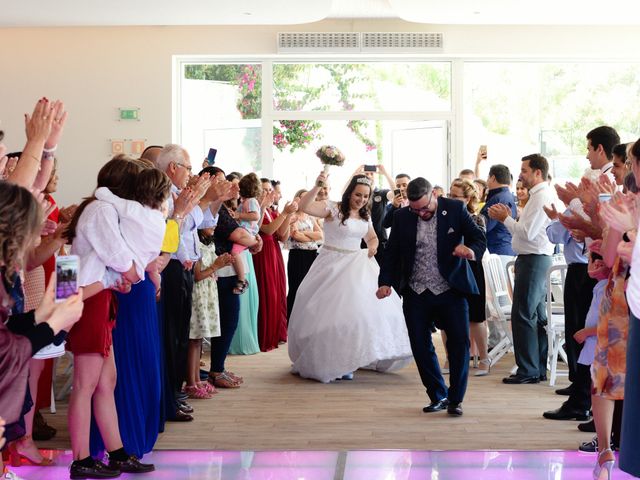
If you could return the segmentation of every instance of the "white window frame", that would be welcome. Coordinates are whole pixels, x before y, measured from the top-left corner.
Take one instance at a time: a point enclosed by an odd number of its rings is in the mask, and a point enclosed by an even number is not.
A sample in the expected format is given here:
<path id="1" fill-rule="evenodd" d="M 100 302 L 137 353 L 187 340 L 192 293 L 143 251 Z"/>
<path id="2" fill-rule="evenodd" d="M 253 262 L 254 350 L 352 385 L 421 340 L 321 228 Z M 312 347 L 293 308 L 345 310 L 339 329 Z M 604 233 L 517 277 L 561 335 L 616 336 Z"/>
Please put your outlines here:
<path id="1" fill-rule="evenodd" d="M 261 140 L 262 162 L 262 174 L 270 179 L 273 175 L 273 140 L 271 127 L 276 120 L 381 120 L 443 120 L 449 125 L 448 156 L 447 161 L 449 178 L 457 166 L 451 161 L 458 158 L 458 148 L 462 147 L 461 139 L 457 139 L 455 134 L 461 126 L 456 123 L 461 120 L 462 106 L 460 102 L 463 92 L 454 92 L 454 88 L 462 88 L 462 82 L 454 82 L 455 70 L 460 70 L 462 65 L 459 61 L 444 57 L 421 56 L 301 56 L 216 56 L 173 56 L 173 108 L 172 141 L 181 144 L 181 104 L 182 72 L 186 64 L 205 64 L 209 63 L 222 64 L 260 64 L 262 77 L 262 136 Z M 326 63 L 330 61 L 345 63 L 396 62 L 447 62 L 451 64 L 451 109 L 447 111 L 295 111 L 281 111 L 273 109 L 273 63 Z"/>
<path id="2" fill-rule="evenodd" d="M 464 87 L 464 71 L 466 63 L 601 63 L 622 64 L 640 62 L 640 58 L 600 58 L 553 57 L 463 56 L 414 55 L 339 55 L 303 55 L 299 56 L 281 55 L 239 56 L 225 55 L 197 56 L 173 55 L 173 112 L 172 137 L 174 142 L 180 143 L 180 113 L 180 94 L 183 65 L 199 63 L 261 64 L 263 77 L 262 88 L 262 125 L 270 127 L 275 120 L 349 120 L 353 119 L 374 120 L 442 120 L 448 122 L 448 164 L 449 182 L 460 169 L 470 166 L 464 159 L 464 111 L 463 107 Z M 348 63 L 379 62 L 449 62 L 451 66 L 451 94 L 449 111 L 376 111 L 372 112 L 358 111 L 287 112 L 274 110 L 272 102 L 273 93 L 272 82 L 273 63 L 325 63 L 330 61 Z M 272 128 L 262 128 L 262 160 L 263 174 L 268 177 L 273 177 Z"/>

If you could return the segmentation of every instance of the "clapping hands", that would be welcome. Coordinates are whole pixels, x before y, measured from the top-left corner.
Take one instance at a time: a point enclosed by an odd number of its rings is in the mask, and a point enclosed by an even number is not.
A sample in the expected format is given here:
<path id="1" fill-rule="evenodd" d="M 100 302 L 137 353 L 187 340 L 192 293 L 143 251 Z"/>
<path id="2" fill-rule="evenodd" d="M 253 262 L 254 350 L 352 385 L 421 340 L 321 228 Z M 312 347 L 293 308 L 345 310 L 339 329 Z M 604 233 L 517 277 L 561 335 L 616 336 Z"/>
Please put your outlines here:
<path id="1" fill-rule="evenodd" d="M 600 215 L 603 221 L 612 228 L 620 232 L 625 232 L 633 230 L 637 227 L 639 218 L 639 212 L 637 206 L 636 194 L 623 194 L 618 192 L 613 197 L 611 201 L 601 204 L 600 211 Z"/>

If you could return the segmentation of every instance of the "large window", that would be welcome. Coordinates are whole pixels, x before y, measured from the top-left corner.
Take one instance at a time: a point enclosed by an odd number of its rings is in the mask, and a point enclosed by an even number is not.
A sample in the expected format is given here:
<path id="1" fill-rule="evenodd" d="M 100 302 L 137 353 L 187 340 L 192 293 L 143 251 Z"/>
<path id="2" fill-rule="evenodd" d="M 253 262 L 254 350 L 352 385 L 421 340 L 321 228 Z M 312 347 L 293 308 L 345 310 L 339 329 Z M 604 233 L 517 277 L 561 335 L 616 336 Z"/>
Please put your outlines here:
<path id="1" fill-rule="evenodd" d="M 280 180 L 285 196 L 290 197 L 297 189 L 311 186 L 321 166 L 314 152 L 323 144 L 337 145 L 347 156 L 345 167 L 332 169 L 331 176 L 335 197 L 339 197 L 342 186 L 356 167 L 362 164 L 384 164 L 391 176 L 401 172 L 426 176 L 434 183 L 445 184 L 449 175 L 449 155 L 448 128 L 451 117 L 451 62 L 270 63 L 266 61 L 241 64 L 180 63 L 180 75 L 178 139 L 192 154 L 194 166 L 210 147 L 218 148 L 217 163 L 227 171 L 235 170 L 244 173 L 251 171 Z M 379 177 L 380 186 L 386 186 L 386 181 Z"/>
<path id="2" fill-rule="evenodd" d="M 445 61 L 410 60 L 394 61 L 275 61 L 265 59 L 233 64 L 180 61 L 178 140 L 191 151 L 196 166 L 210 147 L 218 148 L 218 161 L 225 170 L 249 171 L 280 180 L 287 197 L 299 188 L 310 187 L 321 166 L 314 153 L 320 145 L 334 144 L 345 152 L 348 164 L 331 172 L 335 196 L 358 164 L 383 164 L 392 175 L 402 172 L 415 176 L 422 175 L 443 187 L 461 168 L 473 168 L 480 144 L 488 146 L 488 160 L 480 172 L 485 177 L 491 164 L 505 163 L 517 178 L 522 156 L 539 151 L 549 159 L 554 180 L 578 179 L 587 167 L 585 134 L 594 127 L 606 124 L 617 128 L 623 141 L 632 141 L 640 136 L 640 112 L 633 101 L 640 90 L 640 65 L 627 63 L 455 60 Z"/>
<path id="3" fill-rule="evenodd" d="M 257 64 L 183 64 L 180 94 L 180 142 L 191 153 L 193 168 L 198 168 L 212 146 L 218 150 L 216 162 L 224 166 L 228 171 L 235 170 L 245 173 L 262 170 L 261 129 L 261 95 L 259 89 L 261 77 L 261 65 Z"/>
<path id="4" fill-rule="evenodd" d="M 623 142 L 637 139 L 640 132 L 640 111 L 636 108 L 634 100 L 640 87 L 639 66 L 631 64 L 599 63 L 467 62 L 464 68 L 464 158 L 467 165 L 473 165 L 479 145 L 488 145 L 488 164 L 482 172 L 488 172 L 488 165 L 499 162 L 508 165 L 518 175 L 521 157 L 530 153 L 540 152 L 548 158 L 552 176 L 559 181 L 578 179 L 589 165 L 586 159 L 586 133 L 597 126 L 610 125 L 617 129 Z"/>

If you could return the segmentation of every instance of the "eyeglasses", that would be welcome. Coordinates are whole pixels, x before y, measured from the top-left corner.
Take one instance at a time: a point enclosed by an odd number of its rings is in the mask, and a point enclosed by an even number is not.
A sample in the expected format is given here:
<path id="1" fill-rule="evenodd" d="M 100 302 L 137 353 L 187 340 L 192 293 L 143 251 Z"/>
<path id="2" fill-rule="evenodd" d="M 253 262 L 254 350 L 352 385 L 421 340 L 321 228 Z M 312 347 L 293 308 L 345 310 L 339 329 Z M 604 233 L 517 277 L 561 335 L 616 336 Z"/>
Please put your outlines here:
<path id="1" fill-rule="evenodd" d="M 420 208 L 414 208 L 410 206 L 409 205 L 409 210 L 414 213 L 421 216 L 428 213 L 433 213 L 430 209 L 431 206 L 435 198 L 431 197 L 428 204 Z"/>
<path id="2" fill-rule="evenodd" d="M 189 171 L 191 171 L 192 168 L 191 165 L 187 165 L 177 162 L 172 162 L 176 165 L 184 168 Z"/>

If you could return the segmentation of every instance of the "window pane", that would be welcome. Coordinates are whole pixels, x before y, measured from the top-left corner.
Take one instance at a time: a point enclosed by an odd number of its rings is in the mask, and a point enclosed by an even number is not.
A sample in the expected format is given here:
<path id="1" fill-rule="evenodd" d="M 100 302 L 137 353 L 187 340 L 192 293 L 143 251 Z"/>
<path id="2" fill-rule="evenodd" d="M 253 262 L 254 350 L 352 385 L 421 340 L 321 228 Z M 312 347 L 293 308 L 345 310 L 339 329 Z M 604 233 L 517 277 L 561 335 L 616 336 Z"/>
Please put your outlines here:
<path id="1" fill-rule="evenodd" d="M 299 188 L 311 188 L 323 167 L 315 153 L 319 147 L 329 144 L 337 146 L 345 155 L 345 164 L 341 167 L 334 166 L 330 167 L 331 200 L 340 200 L 342 189 L 358 166 L 383 164 L 392 178 L 399 173 L 406 173 L 412 177 L 423 176 L 433 183 L 442 185 L 446 183 L 447 175 L 446 121 L 386 121 L 362 120 L 355 125 L 343 120 L 317 122 L 305 121 L 274 121 L 274 132 L 279 132 L 274 139 L 274 178 L 280 180 L 285 200 L 290 199 Z M 382 175 L 376 177 L 376 185 L 384 189 L 390 188 L 387 181 Z M 304 138 L 299 142 L 285 145 L 287 138 Z M 304 133 L 297 131 L 305 129 Z"/>
<path id="2" fill-rule="evenodd" d="M 190 64 L 184 66 L 181 93 L 181 137 L 183 146 L 189 151 L 196 172 L 201 165 L 201 159 L 205 158 L 210 147 L 218 149 L 216 163 L 227 171 L 238 170 L 244 172 L 261 171 L 261 66 L 240 64 Z"/>
<path id="3" fill-rule="evenodd" d="M 479 145 L 488 145 L 488 159 L 481 175 L 486 175 L 491 164 L 502 163 L 508 165 L 516 178 L 520 170 L 521 156 L 540 151 L 549 160 L 551 173 L 556 181 L 577 180 L 589 166 L 586 156 L 586 133 L 599 125 L 609 125 L 617 129 L 623 143 L 638 138 L 640 125 L 640 113 L 632 101 L 640 90 L 640 66 L 636 64 L 556 63 L 465 63 L 464 119 L 464 166 L 473 168 Z"/>
<path id="4" fill-rule="evenodd" d="M 287 64 L 274 64 L 274 109 L 282 111 L 445 111 L 450 110 L 450 98 L 451 82 L 450 63 L 446 62 L 419 63 L 415 62 L 397 63 L 379 62 L 356 64 L 339 63 Z"/>

